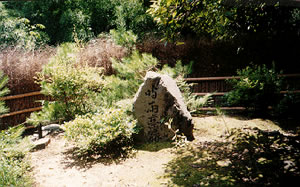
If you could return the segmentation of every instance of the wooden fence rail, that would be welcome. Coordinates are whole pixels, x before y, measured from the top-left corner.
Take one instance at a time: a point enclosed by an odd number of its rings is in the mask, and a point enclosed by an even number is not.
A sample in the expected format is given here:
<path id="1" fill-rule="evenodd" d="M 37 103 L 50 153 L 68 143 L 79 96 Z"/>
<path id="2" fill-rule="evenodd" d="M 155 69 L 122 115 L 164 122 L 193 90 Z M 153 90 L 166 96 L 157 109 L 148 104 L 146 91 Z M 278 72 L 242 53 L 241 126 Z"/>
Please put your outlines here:
<path id="1" fill-rule="evenodd" d="M 37 92 L 33 92 L 22 94 L 10 96 L 2 97 L 1 96 L 0 100 L 4 101 L 17 99 L 22 98 L 33 96 L 40 95 L 42 95 L 40 91 L 35 91 Z"/>
<path id="2" fill-rule="evenodd" d="M 25 109 L 24 110 L 12 112 L 5 114 L 1 115 L 0 118 L 4 118 L 13 116 L 21 114 L 28 113 L 41 110 L 43 108 L 41 107 L 37 107 L 33 108 Z"/>
<path id="3" fill-rule="evenodd" d="M 48 98 L 42 95 L 40 91 L 36 91 L 34 92 L 3 97 L 0 98 L 1 101 L 5 101 L 11 110 L 10 113 L 0 115 L 0 130 L 8 127 L 9 126 L 13 126 L 18 124 L 24 122 L 31 112 L 38 111 L 42 109 L 41 104 L 36 102 L 38 100 L 43 100 Z M 203 96 L 209 93 L 215 93 L 212 95 L 217 96 L 222 96 L 232 89 L 231 86 L 226 83 L 226 80 L 233 79 L 238 79 L 241 77 L 235 76 L 236 77 L 230 76 L 232 77 L 211 77 L 189 78 L 184 79 L 189 83 L 194 83 L 193 91 L 196 95 Z M 292 93 L 300 93 L 300 74 L 283 74 L 282 76 L 286 78 L 288 83 L 288 87 L 296 89 Z M 289 91 L 284 90 L 280 92 L 283 94 Z M 240 107 L 234 107 L 238 109 Z"/>
<path id="4" fill-rule="evenodd" d="M 10 111 L 9 113 L 0 115 L 0 130 L 6 129 L 10 126 L 14 126 L 24 122 L 25 121 L 27 117 L 29 117 L 32 112 L 38 111 L 42 109 L 41 105 L 42 104 L 36 101 L 47 99 L 44 95 L 42 95 L 40 91 L 34 91 L 36 92 L 32 92 L 23 94 L 14 95 L 3 97 L 0 98 L 1 101 L 5 101 Z"/>
<path id="5" fill-rule="evenodd" d="M 233 79 L 240 79 L 240 77 L 238 76 L 226 76 L 222 77 L 207 77 L 191 78 L 185 78 L 185 81 L 190 82 L 207 81 L 211 81 L 224 80 L 222 81 Z M 288 78 L 292 78 L 290 77 L 295 78 L 296 78 L 300 77 L 300 74 L 283 74 L 278 76 Z"/>

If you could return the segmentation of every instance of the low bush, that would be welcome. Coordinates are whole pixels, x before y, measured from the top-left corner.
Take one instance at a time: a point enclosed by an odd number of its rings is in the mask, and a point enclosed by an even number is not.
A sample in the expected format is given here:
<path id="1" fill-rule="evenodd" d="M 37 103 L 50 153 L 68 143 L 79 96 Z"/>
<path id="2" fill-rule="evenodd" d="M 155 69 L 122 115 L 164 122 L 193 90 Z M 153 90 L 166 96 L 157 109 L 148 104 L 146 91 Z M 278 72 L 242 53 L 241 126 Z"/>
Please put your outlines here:
<path id="1" fill-rule="evenodd" d="M 77 157 L 78 156 L 98 155 L 105 156 L 125 156 L 132 144 L 132 135 L 138 132 L 138 128 L 132 114 L 132 99 L 140 86 L 147 71 L 156 69 L 158 61 L 150 55 L 146 54 L 140 54 L 136 51 L 133 51 L 131 55 L 121 60 L 122 61 L 116 59 L 112 60 L 112 66 L 115 72 L 113 75 L 104 77 L 105 83 L 101 92 L 93 99 L 99 101 L 98 109 L 98 113 L 91 113 L 84 115 L 79 115 L 72 121 L 65 124 L 65 134 L 67 139 L 75 143 Z"/>
<path id="2" fill-rule="evenodd" d="M 267 111 L 269 106 L 275 106 L 279 103 L 280 99 L 280 93 L 282 86 L 282 82 L 283 78 L 278 76 L 279 75 L 275 70 L 274 66 L 270 69 L 266 67 L 266 65 L 259 66 L 255 65 L 251 67 L 248 66 L 244 69 L 236 71 L 240 79 L 235 79 L 229 80 L 233 88 L 233 90 L 228 93 L 225 98 L 229 105 L 242 106 L 248 109 L 253 109 L 255 112 L 265 114 Z"/>
<path id="3" fill-rule="evenodd" d="M 111 108 L 94 115 L 79 116 L 74 120 L 65 124 L 65 137 L 69 140 L 73 141 L 78 149 L 76 152 L 77 156 L 96 155 L 94 154 L 103 156 L 106 155 L 121 156 L 127 153 L 128 148 L 132 142 L 132 136 L 135 132 L 136 122 L 131 115 L 128 115 L 126 110 L 118 108 Z"/>
<path id="4" fill-rule="evenodd" d="M 78 48 L 76 48 L 74 44 L 63 44 L 58 48 L 57 55 L 53 57 L 50 61 L 37 76 L 37 81 L 41 86 L 42 90 L 41 91 L 44 95 L 52 97 L 55 100 L 50 103 L 53 107 L 44 108 L 44 110 L 40 112 L 38 116 L 42 117 L 45 112 L 51 112 L 45 110 L 49 109 L 53 109 L 53 112 L 59 112 L 60 119 L 56 119 L 68 121 L 74 119 L 76 115 L 83 115 L 97 110 L 97 103 L 94 99 L 101 91 L 104 84 L 103 77 L 103 68 L 97 67 L 90 67 L 87 65 L 80 65 L 77 60 Z M 39 121 L 42 119 L 33 119 L 30 121 Z M 32 117 L 35 117 L 33 113 Z"/>
<path id="5" fill-rule="evenodd" d="M 24 127 L 16 127 L 0 132 L 0 186 L 31 186 L 31 182 L 29 177 L 27 174 L 30 168 L 28 163 L 25 158 L 26 153 L 30 151 L 32 147 L 28 138 L 22 138 L 21 135 L 24 131 Z"/>

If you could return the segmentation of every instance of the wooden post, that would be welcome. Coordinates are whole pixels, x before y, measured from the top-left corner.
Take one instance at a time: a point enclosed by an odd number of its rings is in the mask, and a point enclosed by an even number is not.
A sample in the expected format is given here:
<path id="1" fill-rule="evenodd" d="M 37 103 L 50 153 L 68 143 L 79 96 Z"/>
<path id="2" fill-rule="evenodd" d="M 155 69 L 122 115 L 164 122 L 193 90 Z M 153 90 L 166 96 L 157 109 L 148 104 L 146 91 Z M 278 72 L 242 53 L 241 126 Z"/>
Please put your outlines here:
<path id="1" fill-rule="evenodd" d="M 40 140 L 42 137 L 42 125 L 40 123 L 37 128 L 38 132 L 38 136 Z"/>

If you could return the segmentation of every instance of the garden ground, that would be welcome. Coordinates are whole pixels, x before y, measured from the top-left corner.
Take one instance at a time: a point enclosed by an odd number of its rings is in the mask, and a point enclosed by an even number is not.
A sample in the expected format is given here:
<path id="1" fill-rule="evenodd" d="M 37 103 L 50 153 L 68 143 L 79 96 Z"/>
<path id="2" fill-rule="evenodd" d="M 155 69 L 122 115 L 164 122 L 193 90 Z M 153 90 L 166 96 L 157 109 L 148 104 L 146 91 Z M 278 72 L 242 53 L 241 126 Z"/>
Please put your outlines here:
<path id="1" fill-rule="evenodd" d="M 138 146 L 130 157 L 123 160 L 100 159 L 80 160 L 72 156 L 72 145 L 63 138 L 63 134 L 51 135 L 51 142 L 46 149 L 31 153 L 32 167 L 32 174 L 35 182 L 35 186 L 40 187 L 65 187 L 100 186 L 166 186 L 170 185 L 172 175 L 166 175 L 167 172 L 170 172 L 170 164 L 180 157 L 179 152 L 169 143 L 157 143 Z M 288 134 L 272 121 L 260 119 L 249 119 L 240 117 L 218 116 L 203 116 L 194 118 L 195 124 L 194 134 L 196 139 L 189 144 L 193 147 L 205 142 L 217 142 L 224 141 L 226 133 L 233 128 L 244 129 L 257 127 L 262 130 L 274 131 L 278 131 L 284 134 Z"/>

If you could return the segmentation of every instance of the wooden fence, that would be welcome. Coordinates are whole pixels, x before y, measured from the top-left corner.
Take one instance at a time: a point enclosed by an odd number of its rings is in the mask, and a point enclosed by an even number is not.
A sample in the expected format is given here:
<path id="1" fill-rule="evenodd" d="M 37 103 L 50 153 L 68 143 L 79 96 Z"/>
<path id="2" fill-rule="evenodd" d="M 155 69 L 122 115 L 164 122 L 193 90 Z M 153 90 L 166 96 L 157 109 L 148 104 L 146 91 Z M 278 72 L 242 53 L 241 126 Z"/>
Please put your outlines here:
<path id="1" fill-rule="evenodd" d="M 34 91 L 36 92 L 32 92 L 23 94 L 8 96 L 0 98 L 0 100 L 5 101 L 7 107 L 9 108 L 10 112 L 6 114 L 1 115 L 0 118 L 0 130 L 6 129 L 10 126 L 14 126 L 18 124 L 22 123 L 27 119 L 25 118 L 29 117 L 31 112 L 42 110 L 41 103 L 38 101 L 43 100 L 47 98 L 39 92 L 41 91 Z"/>
<path id="2" fill-rule="evenodd" d="M 40 91 L 34 91 L 36 92 L 27 93 L 18 95 L 8 96 L 0 98 L 0 100 L 5 101 L 7 106 L 10 108 L 10 113 L 5 114 L 0 116 L 0 129 L 5 129 L 9 126 L 13 126 L 22 123 L 29 117 L 31 112 L 42 110 L 41 103 L 37 101 L 41 100 L 50 99 L 42 95 Z M 239 79 L 239 77 L 202 77 L 200 78 L 188 78 L 184 79 L 189 83 L 194 83 L 193 88 L 192 87 L 194 93 L 200 96 L 202 96 L 208 93 L 214 93 L 214 99 L 217 103 L 219 98 L 232 89 L 232 87 L 225 80 L 232 79 Z M 285 77 L 285 89 L 280 93 L 287 93 L 287 89 L 293 88 L 295 93 L 300 93 L 300 74 L 288 74 L 286 75 L 280 75 Z M 237 107 L 233 109 L 241 109 L 241 107 Z M 209 110 L 213 108 L 205 108 L 205 110 Z M 231 108 L 225 107 L 223 109 L 229 109 Z"/>
<path id="3" fill-rule="evenodd" d="M 212 106 L 221 104 L 221 97 L 225 95 L 227 93 L 232 90 L 231 84 L 230 86 L 226 80 L 234 79 L 238 79 L 241 77 L 236 76 L 234 77 L 212 77 L 190 78 L 186 78 L 185 81 L 189 83 L 193 83 L 194 84 L 192 89 L 193 93 L 197 95 L 202 96 L 206 95 L 208 93 L 213 93 L 213 97 L 214 103 L 213 101 Z M 300 93 L 300 74 L 282 74 L 284 75 L 279 75 L 283 77 L 284 77 L 283 88 L 284 89 L 280 92 L 283 94 L 288 93 L 287 89 L 288 90 L 294 90 L 291 92 L 296 93 Z M 228 107 L 221 108 L 226 110 L 229 109 L 243 109 L 240 107 L 236 107 L 232 108 Z M 209 110 L 212 108 L 205 108 L 202 110 Z"/>

